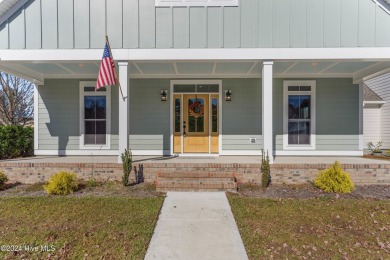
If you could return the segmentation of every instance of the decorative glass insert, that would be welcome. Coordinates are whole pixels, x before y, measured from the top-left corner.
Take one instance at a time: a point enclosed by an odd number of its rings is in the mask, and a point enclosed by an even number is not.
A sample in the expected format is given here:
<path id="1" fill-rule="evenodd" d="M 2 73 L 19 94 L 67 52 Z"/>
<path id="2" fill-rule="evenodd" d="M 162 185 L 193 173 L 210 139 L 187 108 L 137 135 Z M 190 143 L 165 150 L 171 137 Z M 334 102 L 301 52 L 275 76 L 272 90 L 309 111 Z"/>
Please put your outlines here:
<path id="1" fill-rule="evenodd" d="M 181 132 L 180 124 L 181 118 L 181 99 L 179 98 L 175 98 L 175 108 L 174 106 L 175 112 L 175 124 L 174 129 L 175 127 L 175 132 Z"/>
<path id="2" fill-rule="evenodd" d="M 218 132 L 218 99 L 216 98 L 212 98 L 212 131 L 213 133 Z"/>
<path id="3" fill-rule="evenodd" d="M 311 131 L 310 127 L 311 121 L 311 95 L 288 95 L 288 145 L 310 145 L 310 139 Z"/>
<path id="4" fill-rule="evenodd" d="M 311 91 L 311 86 L 288 86 L 288 91 Z"/>
<path id="5" fill-rule="evenodd" d="M 204 131 L 204 122 L 205 118 L 204 113 L 204 106 L 205 102 L 203 98 L 189 98 L 188 101 L 188 132 L 199 133 L 205 132 Z"/>
<path id="6" fill-rule="evenodd" d="M 106 100 L 106 96 L 84 96 L 84 115 L 85 129 L 84 144 L 89 145 L 105 145 L 106 143 Z"/>

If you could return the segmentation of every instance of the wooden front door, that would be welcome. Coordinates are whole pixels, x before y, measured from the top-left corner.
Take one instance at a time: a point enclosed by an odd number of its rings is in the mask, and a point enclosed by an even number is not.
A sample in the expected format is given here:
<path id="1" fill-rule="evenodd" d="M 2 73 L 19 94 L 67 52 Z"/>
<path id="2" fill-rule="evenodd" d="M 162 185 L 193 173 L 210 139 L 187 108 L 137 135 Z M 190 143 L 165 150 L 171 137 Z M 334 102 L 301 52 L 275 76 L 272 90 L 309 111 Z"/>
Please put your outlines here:
<path id="1" fill-rule="evenodd" d="M 209 95 L 205 94 L 188 94 L 183 96 L 183 147 L 184 153 L 209 153 Z"/>

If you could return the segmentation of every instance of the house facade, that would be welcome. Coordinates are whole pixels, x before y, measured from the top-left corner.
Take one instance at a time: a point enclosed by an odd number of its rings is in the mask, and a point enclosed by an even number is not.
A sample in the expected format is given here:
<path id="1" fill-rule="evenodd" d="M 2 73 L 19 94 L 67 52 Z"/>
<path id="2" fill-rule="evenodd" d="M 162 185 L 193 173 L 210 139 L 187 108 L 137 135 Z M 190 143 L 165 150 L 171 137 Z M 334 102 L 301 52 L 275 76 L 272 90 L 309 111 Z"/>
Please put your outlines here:
<path id="1" fill-rule="evenodd" d="M 262 149 L 275 156 L 358 156 L 363 154 L 363 81 L 372 74 L 380 75 L 390 68 L 390 8 L 384 1 L 360 0 L 225 0 L 191 1 L 187 0 L 40 0 L 3 0 L 0 4 L 0 69 L 35 82 L 35 155 L 119 155 L 128 147 L 136 155 L 216 155 L 260 155 Z M 117 66 L 123 97 L 118 86 L 110 86 L 96 92 L 95 86 L 107 34 Z"/>

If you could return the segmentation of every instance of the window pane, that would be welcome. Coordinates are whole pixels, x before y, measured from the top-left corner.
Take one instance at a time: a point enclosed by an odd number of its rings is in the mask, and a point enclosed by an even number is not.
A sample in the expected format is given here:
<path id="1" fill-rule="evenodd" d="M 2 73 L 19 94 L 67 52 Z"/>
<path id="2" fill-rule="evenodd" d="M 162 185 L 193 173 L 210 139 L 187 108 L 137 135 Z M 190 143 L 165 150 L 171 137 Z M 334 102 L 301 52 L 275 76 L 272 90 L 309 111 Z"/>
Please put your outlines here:
<path id="1" fill-rule="evenodd" d="M 85 121 L 85 130 L 84 143 L 87 144 L 95 144 L 95 136 L 96 130 L 95 125 L 95 121 Z"/>
<path id="2" fill-rule="evenodd" d="M 181 110 L 180 98 L 176 98 L 175 101 L 175 132 L 180 132 L 180 108 Z"/>
<path id="3" fill-rule="evenodd" d="M 288 91 L 299 91 L 299 86 L 288 86 Z"/>
<path id="4" fill-rule="evenodd" d="M 99 92 L 106 92 L 107 88 L 106 90 L 106 87 L 102 87 L 97 90 Z"/>
<path id="5" fill-rule="evenodd" d="M 299 131 L 299 123 L 297 122 L 289 122 L 288 125 L 288 144 L 293 144 L 291 145 L 298 144 L 299 144 L 299 139 L 298 135 Z"/>
<path id="6" fill-rule="evenodd" d="M 309 145 L 310 143 L 310 122 L 300 122 L 299 125 L 299 144 L 305 144 Z"/>
<path id="7" fill-rule="evenodd" d="M 300 91 L 311 91 L 311 86 L 301 86 L 300 89 Z"/>
<path id="8" fill-rule="evenodd" d="M 291 119 L 295 119 L 299 118 L 299 102 L 300 104 L 299 96 L 297 95 L 289 95 L 288 98 L 288 118 Z"/>
<path id="9" fill-rule="evenodd" d="M 301 95 L 303 96 L 299 96 L 300 102 L 300 114 L 299 118 L 302 119 L 310 119 L 310 106 L 311 96 L 309 95 Z"/>
<path id="10" fill-rule="evenodd" d="M 104 96 L 97 96 L 96 99 L 96 119 L 106 119 L 106 97 Z"/>
<path id="11" fill-rule="evenodd" d="M 96 144 L 100 144 L 101 145 L 106 144 L 106 121 L 96 121 Z"/>
<path id="12" fill-rule="evenodd" d="M 184 93 L 191 92 L 195 92 L 196 88 L 196 86 L 194 85 L 174 85 L 174 92 Z"/>
<path id="13" fill-rule="evenodd" d="M 192 99 L 188 99 L 188 113 L 189 127 L 188 132 L 204 132 L 204 99 L 200 98 L 190 98 Z"/>
<path id="14" fill-rule="evenodd" d="M 84 91 L 87 92 L 95 92 L 95 87 L 89 86 L 88 87 L 84 87 Z"/>
<path id="15" fill-rule="evenodd" d="M 210 85 L 197 85 L 197 87 L 196 92 L 203 93 L 210 93 L 210 92 L 214 93 L 218 93 L 219 91 L 219 85 L 217 84 L 214 84 Z"/>
<path id="16" fill-rule="evenodd" d="M 95 97 L 91 96 L 85 96 L 84 99 L 84 115 L 85 119 L 95 119 L 95 114 L 96 102 Z"/>
<path id="17" fill-rule="evenodd" d="M 218 132 L 218 99 L 214 98 L 212 100 L 212 132 Z"/>

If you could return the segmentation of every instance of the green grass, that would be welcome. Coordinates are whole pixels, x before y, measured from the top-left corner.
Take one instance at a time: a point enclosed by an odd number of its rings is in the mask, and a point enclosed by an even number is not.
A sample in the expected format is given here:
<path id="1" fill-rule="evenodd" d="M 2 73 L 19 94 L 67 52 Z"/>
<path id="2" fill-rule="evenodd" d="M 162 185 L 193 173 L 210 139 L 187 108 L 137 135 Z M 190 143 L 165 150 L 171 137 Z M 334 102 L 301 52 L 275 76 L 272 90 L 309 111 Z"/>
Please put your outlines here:
<path id="1" fill-rule="evenodd" d="M 103 257 L 110 259 L 143 259 L 153 232 L 160 208 L 163 202 L 163 196 L 151 198 L 107 197 L 106 198 L 96 197 L 73 198 L 65 197 L 37 197 L 15 198 L 0 198 L 0 221 L 1 225 L 0 236 L 0 245 L 54 245 L 56 250 L 50 254 L 60 259 L 82 259 L 87 255 L 89 259 L 99 259 Z M 17 257 L 24 255 L 30 258 L 46 258 L 49 253 L 32 252 L 33 253 L 19 252 Z M 15 258 L 13 254 L 0 251 L 0 258 Z"/>
<path id="2" fill-rule="evenodd" d="M 277 259 L 295 259 L 300 258 L 331 259 L 389 259 L 390 253 L 390 201 L 356 200 L 341 199 L 277 200 L 242 197 L 231 195 L 229 199 L 238 227 L 250 259 L 268 259 L 273 257 Z"/>

